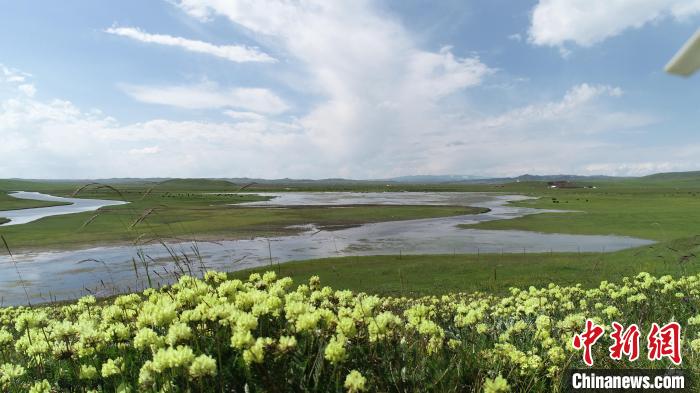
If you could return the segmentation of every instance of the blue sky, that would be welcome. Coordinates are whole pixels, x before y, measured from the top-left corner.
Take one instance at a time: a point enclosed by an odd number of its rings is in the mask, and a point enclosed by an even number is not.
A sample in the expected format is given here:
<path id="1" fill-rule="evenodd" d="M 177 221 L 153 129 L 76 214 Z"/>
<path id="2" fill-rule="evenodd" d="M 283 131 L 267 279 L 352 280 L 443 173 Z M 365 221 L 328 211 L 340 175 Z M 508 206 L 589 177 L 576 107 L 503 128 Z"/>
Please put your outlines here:
<path id="1" fill-rule="evenodd" d="M 608 0 L 351 1 L 241 1 L 193 0 L 96 2 L 86 1 L 42 2 L 29 0 L 20 2 L 4 1 L 0 20 L 0 177 L 48 178 L 165 177 L 213 177 L 378 178 L 414 174 L 457 174 L 491 176 L 552 173 L 640 175 L 656 172 L 700 169 L 700 141 L 697 136 L 699 92 L 697 78 L 682 79 L 665 74 L 662 67 L 699 26 L 699 0 Z"/>

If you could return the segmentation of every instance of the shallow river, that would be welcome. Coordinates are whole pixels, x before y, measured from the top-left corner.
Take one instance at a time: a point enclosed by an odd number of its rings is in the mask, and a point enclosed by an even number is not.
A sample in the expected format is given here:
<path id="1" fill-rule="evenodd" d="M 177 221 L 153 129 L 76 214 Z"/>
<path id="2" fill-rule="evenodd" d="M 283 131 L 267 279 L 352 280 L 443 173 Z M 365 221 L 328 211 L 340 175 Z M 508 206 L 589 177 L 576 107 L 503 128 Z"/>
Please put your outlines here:
<path id="1" fill-rule="evenodd" d="M 8 194 L 12 197 L 20 199 L 60 202 L 70 203 L 70 205 L 65 205 L 37 208 L 0 211 L 0 217 L 10 219 L 10 221 L 0 226 L 6 226 L 23 224 L 38 220 L 45 217 L 85 212 L 90 211 L 94 211 L 102 207 L 124 204 L 127 202 L 119 201 L 60 197 L 34 192 L 19 191 Z"/>
<path id="2" fill-rule="evenodd" d="M 533 232 L 471 229 L 459 229 L 456 225 L 501 219 L 508 219 L 549 211 L 509 206 L 506 202 L 527 199 L 517 195 L 498 195 L 486 193 L 284 193 L 280 197 L 264 202 L 248 203 L 263 207 L 300 205 L 407 204 L 456 205 L 486 207 L 492 210 L 484 214 L 369 224 L 335 231 L 323 231 L 309 225 L 300 235 L 279 237 L 196 243 L 197 251 L 206 268 L 230 271 L 297 260 L 338 256 L 391 254 L 471 253 L 558 252 L 613 251 L 653 243 L 647 240 L 615 236 L 598 236 L 547 234 Z M 14 263 L 8 256 L 0 256 L 0 296 L 5 304 L 27 303 L 24 290 L 18 278 L 18 269 L 33 302 L 77 297 L 88 292 L 104 295 L 131 289 L 143 289 L 148 280 L 143 263 L 139 262 L 139 254 L 148 256 L 151 282 L 166 282 L 178 269 L 163 245 L 148 245 L 138 249 L 131 246 L 111 246 L 69 251 L 33 252 L 14 255 Z M 175 252 L 188 255 L 191 261 L 196 261 L 193 243 L 170 244 Z M 182 270 L 197 272 L 203 268 L 200 262 L 187 263 L 181 262 Z M 138 278 L 134 269 L 135 258 Z"/>

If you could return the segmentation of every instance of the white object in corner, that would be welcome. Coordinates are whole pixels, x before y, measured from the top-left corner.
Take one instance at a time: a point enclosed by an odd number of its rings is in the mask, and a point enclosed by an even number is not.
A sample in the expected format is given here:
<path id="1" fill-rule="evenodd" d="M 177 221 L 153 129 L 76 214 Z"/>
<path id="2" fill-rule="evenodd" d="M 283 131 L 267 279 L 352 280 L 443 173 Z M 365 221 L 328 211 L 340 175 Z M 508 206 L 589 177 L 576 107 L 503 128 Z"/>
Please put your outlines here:
<path id="1" fill-rule="evenodd" d="M 700 28 L 685 44 L 680 50 L 665 67 L 666 72 L 673 74 L 687 77 L 691 75 L 700 68 Z"/>

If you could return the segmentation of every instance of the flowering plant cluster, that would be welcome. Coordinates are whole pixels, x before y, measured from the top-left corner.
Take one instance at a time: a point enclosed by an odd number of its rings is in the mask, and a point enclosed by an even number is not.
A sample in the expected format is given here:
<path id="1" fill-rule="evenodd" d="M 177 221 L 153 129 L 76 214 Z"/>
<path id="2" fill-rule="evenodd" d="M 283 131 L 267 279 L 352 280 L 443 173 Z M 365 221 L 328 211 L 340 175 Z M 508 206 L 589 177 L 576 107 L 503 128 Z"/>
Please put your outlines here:
<path id="1" fill-rule="evenodd" d="M 247 282 L 229 278 L 223 273 L 209 272 L 201 279 L 185 276 L 172 286 L 121 296 L 100 303 L 91 295 L 69 305 L 0 308 L 0 390 L 4 392 L 151 392 L 202 391 L 249 392 L 304 391 L 325 392 L 418 391 L 531 392 L 560 390 L 566 369 L 585 367 L 580 352 L 574 348 L 573 338 L 584 330 L 587 318 L 609 333 L 615 332 L 613 321 L 641 325 L 674 320 L 684 325 L 681 347 L 684 367 L 696 375 L 700 359 L 700 276 L 654 278 L 645 272 L 616 284 L 605 282 L 595 289 L 550 284 L 547 288 L 511 289 L 507 296 L 478 293 L 422 297 L 383 297 L 322 287 L 317 276 L 294 289 L 291 278 L 278 278 L 275 273 L 252 274 Z M 670 360 L 652 361 L 642 358 L 633 363 L 608 357 L 608 346 L 593 347 L 597 368 L 651 368 L 676 367 Z"/>

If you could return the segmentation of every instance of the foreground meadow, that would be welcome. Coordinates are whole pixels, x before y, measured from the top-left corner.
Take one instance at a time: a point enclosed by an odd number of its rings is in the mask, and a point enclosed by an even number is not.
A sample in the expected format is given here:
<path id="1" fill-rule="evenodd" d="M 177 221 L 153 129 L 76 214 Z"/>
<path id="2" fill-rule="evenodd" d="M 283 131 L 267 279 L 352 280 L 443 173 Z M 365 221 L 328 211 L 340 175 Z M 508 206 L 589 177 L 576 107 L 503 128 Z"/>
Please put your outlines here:
<path id="1" fill-rule="evenodd" d="M 202 280 L 185 275 L 173 286 L 120 296 L 103 302 L 87 296 L 72 304 L 0 309 L 0 386 L 5 392 L 100 391 L 137 392 L 196 391 L 251 392 L 298 391 L 327 392 L 401 392 L 424 391 L 451 392 L 529 392 L 560 391 L 566 369 L 584 367 L 581 353 L 572 348 L 572 337 L 581 332 L 588 317 L 610 332 L 612 321 L 639 325 L 644 335 L 652 323 L 679 322 L 682 326 L 682 367 L 696 376 L 700 362 L 700 275 L 656 278 L 644 272 L 616 283 L 602 282 L 596 289 L 551 284 L 543 288 L 511 289 L 508 294 L 458 293 L 418 298 L 383 297 L 323 287 L 317 276 L 295 287 L 290 278 L 278 278 L 275 273 L 253 274 L 246 281 L 228 278 L 224 273 L 208 272 Z M 606 336 L 592 349 L 596 368 L 673 368 L 670 360 L 650 361 L 643 355 L 634 363 L 612 360 L 607 356 L 609 343 Z"/>

